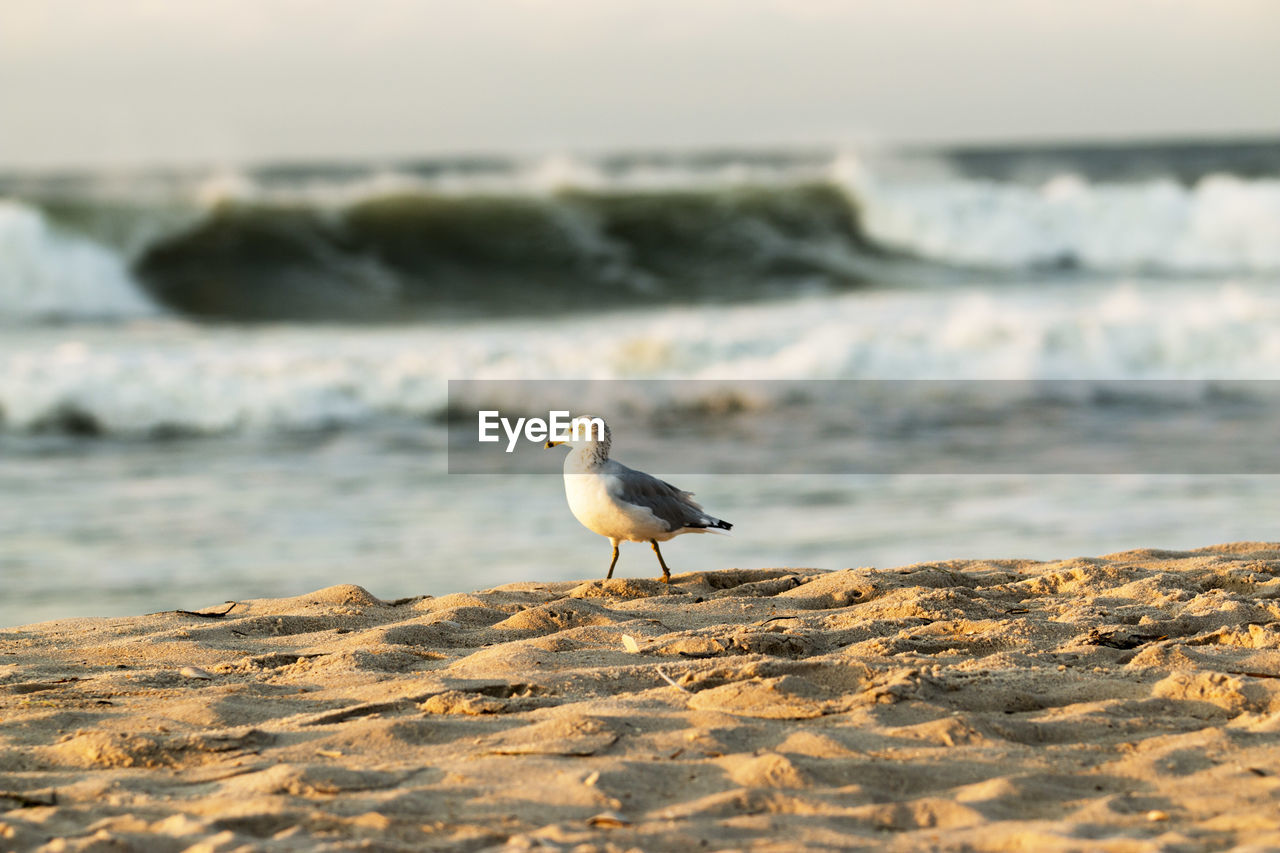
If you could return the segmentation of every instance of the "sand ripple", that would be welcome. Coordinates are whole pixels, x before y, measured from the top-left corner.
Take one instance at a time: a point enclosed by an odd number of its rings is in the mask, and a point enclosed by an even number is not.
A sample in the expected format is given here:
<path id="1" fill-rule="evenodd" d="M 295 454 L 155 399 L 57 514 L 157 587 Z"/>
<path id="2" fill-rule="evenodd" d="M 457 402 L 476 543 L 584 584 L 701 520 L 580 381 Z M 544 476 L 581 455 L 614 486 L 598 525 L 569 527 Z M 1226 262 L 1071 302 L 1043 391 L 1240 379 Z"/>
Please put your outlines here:
<path id="1" fill-rule="evenodd" d="M 474 593 L 388 602 L 348 584 L 289 599 L 239 602 L 223 616 L 174 612 L 124 619 L 64 621 L 0 631 L 0 849 L 177 851 L 290 850 L 670 849 L 1211 850 L 1280 843 L 1280 544 L 1240 543 L 1188 552 L 1146 550 L 1056 562 L 958 561 L 885 570 L 735 570 L 678 575 L 670 587 L 647 579 L 517 584 Z"/>

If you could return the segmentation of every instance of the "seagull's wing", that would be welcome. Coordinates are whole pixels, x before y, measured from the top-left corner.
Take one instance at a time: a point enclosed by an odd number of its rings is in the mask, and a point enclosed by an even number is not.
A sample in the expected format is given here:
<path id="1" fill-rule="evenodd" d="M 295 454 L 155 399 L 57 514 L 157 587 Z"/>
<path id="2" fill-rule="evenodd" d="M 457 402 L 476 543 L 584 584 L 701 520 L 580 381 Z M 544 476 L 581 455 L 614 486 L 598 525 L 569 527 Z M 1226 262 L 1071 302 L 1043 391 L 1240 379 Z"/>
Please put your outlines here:
<path id="1" fill-rule="evenodd" d="M 692 494 L 653 476 L 610 460 L 604 472 L 610 475 L 609 490 L 611 496 L 620 501 L 647 509 L 669 526 L 668 530 L 713 528 L 727 530 L 733 526 L 703 512 L 700 504 L 692 500 Z"/>

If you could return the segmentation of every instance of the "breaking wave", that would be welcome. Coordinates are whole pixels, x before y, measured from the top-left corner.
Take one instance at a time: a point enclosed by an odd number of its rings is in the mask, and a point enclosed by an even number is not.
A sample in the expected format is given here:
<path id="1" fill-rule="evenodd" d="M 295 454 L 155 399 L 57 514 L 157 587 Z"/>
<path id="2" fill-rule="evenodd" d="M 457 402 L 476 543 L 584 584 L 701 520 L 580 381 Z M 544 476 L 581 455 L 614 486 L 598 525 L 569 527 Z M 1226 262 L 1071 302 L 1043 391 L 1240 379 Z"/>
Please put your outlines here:
<path id="1" fill-rule="evenodd" d="M 895 284 L 953 284 L 1018 276 L 1269 276 L 1280 272 L 1280 155 L 1273 145 L 1175 155 L 1161 149 L 1162 175 L 1118 165 L 1114 152 L 1073 156 L 884 153 L 572 159 L 440 162 L 392 167 L 272 167 L 227 174 L 142 175 L 120 184 L 92 178 L 1 180 L 0 240 L 7 262 L 0 274 L 0 320 L 126 318 L 153 313 L 156 305 L 189 318 L 240 321 L 396 321 L 527 316 L 663 305 L 721 304 Z"/>
<path id="2" fill-rule="evenodd" d="M 124 259 L 120 254 L 89 239 L 54 230 L 40 212 L 24 205 L 0 198 L 0 320 L 17 321 L 119 320 L 153 315 L 157 310 L 153 302 L 135 282 Z"/>
<path id="3" fill-rule="evenodd" d="M 1280 272 L 1280 179 L 1247 180 L 1224 174 L 1209 175 L 1188 186 L 1167 178 L 1132 184 L 1093 184 L 1074 174 L 1062 174 L 1035 186 L 962 180 L 925 184 L 892 185 L 878 180 L 855 165 L 845 167 L 863 215 L 862 223 L 868 237 L 878 245 L 945 264 L 1009 270 L 1058 269 L 1147 274 L 1268 273 Z"/>

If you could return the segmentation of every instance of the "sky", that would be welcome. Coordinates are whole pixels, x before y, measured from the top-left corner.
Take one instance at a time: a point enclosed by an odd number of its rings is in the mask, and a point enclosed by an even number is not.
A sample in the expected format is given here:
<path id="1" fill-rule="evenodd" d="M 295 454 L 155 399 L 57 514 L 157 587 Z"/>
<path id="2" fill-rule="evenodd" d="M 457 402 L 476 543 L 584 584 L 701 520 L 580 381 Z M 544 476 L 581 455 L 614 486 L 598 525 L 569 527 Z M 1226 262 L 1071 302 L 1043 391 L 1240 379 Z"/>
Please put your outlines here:
<path id="1" fill-rule="evenodd" d="M 297 159 L 370 159 L 452 154 L 845 144 L 860 142 L 931 142 L 1280 135 L 1280 4 L 1271 0 L 544 0 L 41 0 L 0 4 L 0 168 L 231 163 Z"/>

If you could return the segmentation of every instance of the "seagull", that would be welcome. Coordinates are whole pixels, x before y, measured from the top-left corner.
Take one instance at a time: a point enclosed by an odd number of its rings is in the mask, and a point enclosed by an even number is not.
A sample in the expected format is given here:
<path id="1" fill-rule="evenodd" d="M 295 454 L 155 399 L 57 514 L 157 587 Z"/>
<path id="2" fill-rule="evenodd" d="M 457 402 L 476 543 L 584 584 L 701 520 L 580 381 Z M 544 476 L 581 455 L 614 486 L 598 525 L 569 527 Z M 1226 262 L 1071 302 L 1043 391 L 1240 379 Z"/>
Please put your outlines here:
<path id="1" fill-rule="evenodd" d="M 579 416 L 571 421 L 567 441 L 546 440 L 544 449 L 567 444 L 572 448 L 564 463 L 565 490 L 572 514 L 588 529 L 610 539 L 613 556 L 605 579 L 611 578 L 619 556 L 620 541 L 649 541 L 661 567 L 664 583 L 670 583 L 670 571 L 657 544 L 681 534 L 729 531 L 733 524 L 707 515 L 689 493 L 646 473 L 632 469 L 610 458 L 611 434 L 603 419 Z"/>

